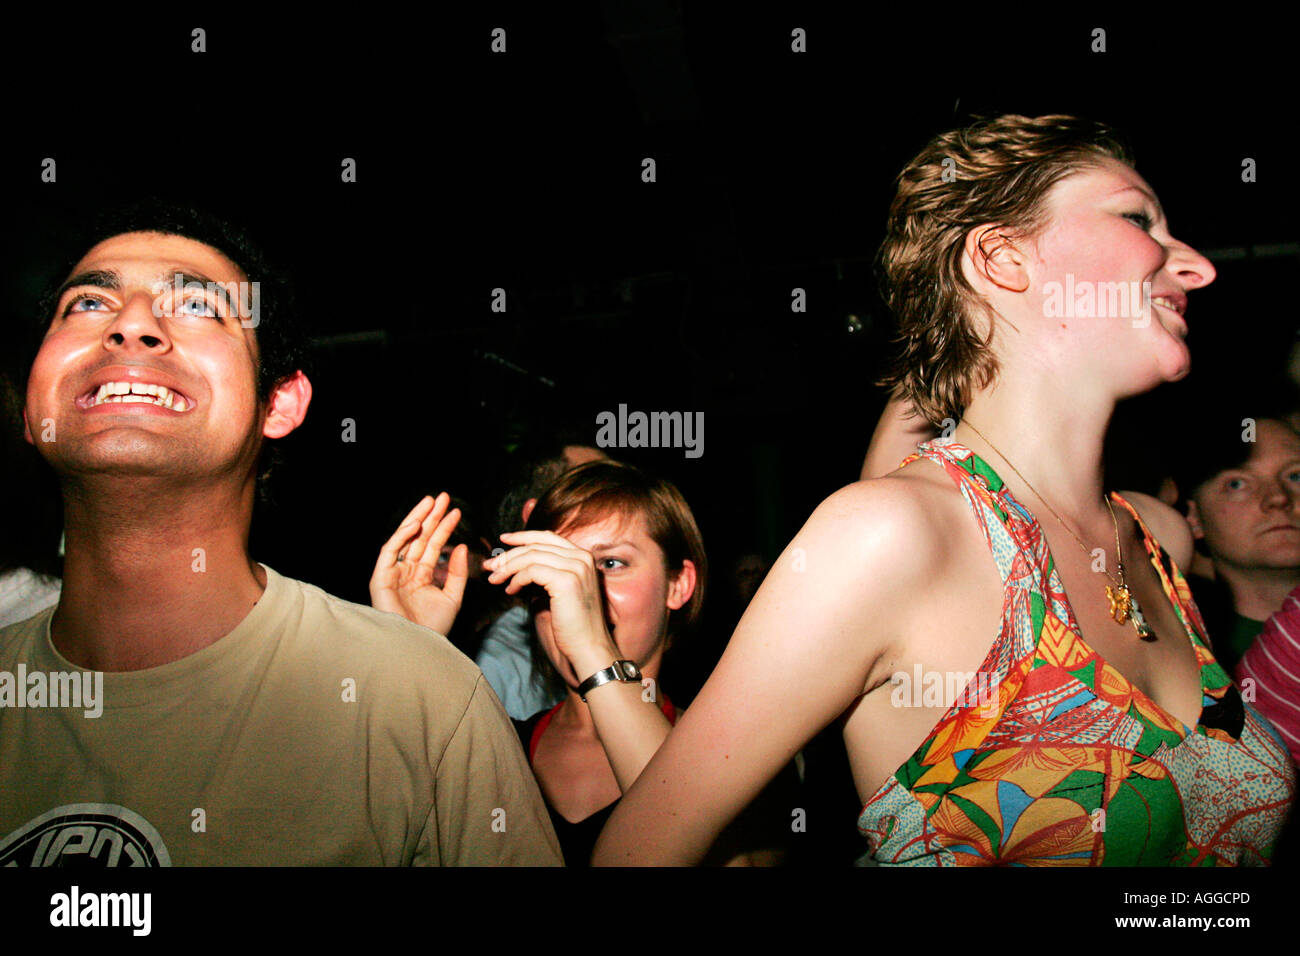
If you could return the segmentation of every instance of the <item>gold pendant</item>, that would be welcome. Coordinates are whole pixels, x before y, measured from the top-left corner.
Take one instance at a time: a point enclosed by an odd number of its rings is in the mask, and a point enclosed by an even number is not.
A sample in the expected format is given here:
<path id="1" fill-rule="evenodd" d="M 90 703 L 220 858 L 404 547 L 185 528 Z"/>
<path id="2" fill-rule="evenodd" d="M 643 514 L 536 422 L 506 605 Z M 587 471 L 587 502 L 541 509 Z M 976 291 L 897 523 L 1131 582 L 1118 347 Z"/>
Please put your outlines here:
<path id="1" fill-rule="evenodd" d="M 1109 606 L 1109 611 L 1116 623 L 1123 624 L 1129 619 L 1133 603 L 1127 586 L 1121 586 L 1117 589 L 1107 585 L 1106 590 Z"/>

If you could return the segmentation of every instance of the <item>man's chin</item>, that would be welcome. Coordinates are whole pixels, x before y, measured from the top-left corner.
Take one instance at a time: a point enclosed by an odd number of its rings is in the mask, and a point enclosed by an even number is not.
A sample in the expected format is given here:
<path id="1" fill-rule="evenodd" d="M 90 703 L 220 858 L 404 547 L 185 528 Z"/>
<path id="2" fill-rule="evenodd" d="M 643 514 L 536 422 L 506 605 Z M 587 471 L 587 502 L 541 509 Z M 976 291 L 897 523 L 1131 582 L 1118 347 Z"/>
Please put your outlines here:
<path id="1" fill-rule="evenodd" d="M 99 475 L 110 477 L 170 477 L 194 472 L 199 461 L 193 450 L 180 448 L 175 442 L 158 441 L 155 436 L 137 434 L 100 435 L 58 447 L 57 452 L 46 457 L 57 472 L 88 478 Z"/>

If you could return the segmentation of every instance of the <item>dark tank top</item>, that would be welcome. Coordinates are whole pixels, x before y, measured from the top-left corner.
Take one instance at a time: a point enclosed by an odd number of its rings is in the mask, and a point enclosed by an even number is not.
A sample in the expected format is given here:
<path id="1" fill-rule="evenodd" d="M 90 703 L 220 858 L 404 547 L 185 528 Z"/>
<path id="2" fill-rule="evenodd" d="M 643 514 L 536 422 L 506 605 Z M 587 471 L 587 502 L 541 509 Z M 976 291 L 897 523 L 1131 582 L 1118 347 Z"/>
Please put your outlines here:
<path id="1" fill-rule="evenodd" d="M 543 793 L 543 798 L 562 851 L 566 866 L 587 866 L 601 831 L 618 804 L 618 798 L 579 822 L 571 822 L 556 812 Z M 563 704 L 562 702 L 549 710 L 540 712 L 523 721 L 513 720 L 531 768 L 538 743 L 555 714 Z M 661 694 L 661 709 L 671 724 L 675 724 L 677 712 L 666 695 Z"/>

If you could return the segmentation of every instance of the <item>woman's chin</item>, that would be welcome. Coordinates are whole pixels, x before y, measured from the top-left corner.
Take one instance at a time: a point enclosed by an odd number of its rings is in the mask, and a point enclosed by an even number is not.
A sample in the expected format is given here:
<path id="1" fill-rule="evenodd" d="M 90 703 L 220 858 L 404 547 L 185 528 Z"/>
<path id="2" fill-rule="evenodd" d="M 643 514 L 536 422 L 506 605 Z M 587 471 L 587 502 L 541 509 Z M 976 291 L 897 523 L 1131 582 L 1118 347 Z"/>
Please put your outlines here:
<path id="1" fill-rule="evenodd" d="M 1185 378 L 1191 371 L 1191 359 L 1190 352 L 1185 344 L 1180 341 L 1171 355 L 1167 356 L 1166 361 L 1162 363 L 1165 369 L 1165 381 L 1175 382 Z"/>
<path id="2" fill-rule="evenodd" d="M 1158 353 L 1155 357 L 1156 375 L 1146 391 L 1161 384 L 1180 381 L 1191 372 L 1191 359 L 1190 352 L 1185 343 L 1180 337 L 1171 335 L 1161 341 Z"/>

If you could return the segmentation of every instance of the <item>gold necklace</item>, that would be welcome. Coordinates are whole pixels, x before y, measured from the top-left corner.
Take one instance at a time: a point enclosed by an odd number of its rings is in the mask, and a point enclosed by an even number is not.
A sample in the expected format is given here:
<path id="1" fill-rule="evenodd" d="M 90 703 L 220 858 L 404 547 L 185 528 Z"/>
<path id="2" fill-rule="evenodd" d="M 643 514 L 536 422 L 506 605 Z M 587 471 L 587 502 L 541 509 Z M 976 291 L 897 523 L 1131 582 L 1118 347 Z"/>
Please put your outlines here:
<path id="1" fill-rule="evenodd" d="M 1121 624 L 1131 620 L 1140 639 L 1153 642 L 1157 637 L 1147 623 L 1136 598 L 1127 586 L 1125 576 L 1117 520 L 1108 494 L 1104 499 L 1110 513 L 1115 533 L 1117 560 L 1118 580 L 1103 567 L 1103 571 L 1116 587 L 1106 586 L 1106 594 L 1109 604 L 1109 611 L 1116 623 Z M 1008 458 L 972 424 L 963 418 L 962 422 L 978 435 L 994 452 L 998 454 L 1029 489 L 1038 498 L 1061 525 L 1074 539 L 1085 553 L 1091 557 L 1092 553 L 1049 503 L 1033 487 Z"/>

